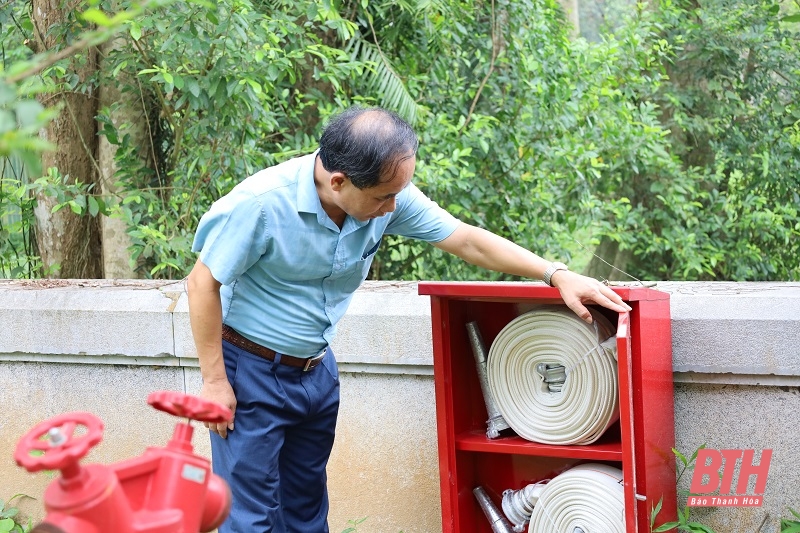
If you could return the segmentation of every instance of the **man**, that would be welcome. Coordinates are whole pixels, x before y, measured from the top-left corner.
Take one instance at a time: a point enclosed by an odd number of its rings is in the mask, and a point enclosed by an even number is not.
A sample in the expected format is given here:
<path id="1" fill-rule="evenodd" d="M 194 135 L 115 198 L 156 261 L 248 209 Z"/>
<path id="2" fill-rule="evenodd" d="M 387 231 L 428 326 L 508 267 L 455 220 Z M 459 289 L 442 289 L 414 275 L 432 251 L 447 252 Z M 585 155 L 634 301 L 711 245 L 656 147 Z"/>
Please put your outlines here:
<path id="1" fill-rule="evenodd" d="M 564 265 L 550 262 L 490 232 L 460 222 L 427 198 L 412 184 L 418 141 L 414 130 L 394 113 L 378 108 L 350 108 L 331 121 L 322 134 L 318 152 L 271 167 L 249 177 L 213 205 L 200 222 L 192 249 L 201 253 L 187 283 L 191 324 L 203 377 L 202 397 L 228 406 L 236 415 L 230 424 L 210 424 L 214 471 L 228 481 L 233 493 L 232 511 L 219 533 L 327 533 L 328 504 L 325 468 L 332 448 L 339 401 L 338 371 L 329 346 L 354 292 L 368 274 L 370 264 L 385 232 L 424 240 L 475 265 L 510 274 L 545 280 L 559 289 L 566 304 L 587 322 L 592 318 L 582 302 L 590 301 L 620 312 L 630 309 L 614 292 L 596 280 L 568 271 Z"/>

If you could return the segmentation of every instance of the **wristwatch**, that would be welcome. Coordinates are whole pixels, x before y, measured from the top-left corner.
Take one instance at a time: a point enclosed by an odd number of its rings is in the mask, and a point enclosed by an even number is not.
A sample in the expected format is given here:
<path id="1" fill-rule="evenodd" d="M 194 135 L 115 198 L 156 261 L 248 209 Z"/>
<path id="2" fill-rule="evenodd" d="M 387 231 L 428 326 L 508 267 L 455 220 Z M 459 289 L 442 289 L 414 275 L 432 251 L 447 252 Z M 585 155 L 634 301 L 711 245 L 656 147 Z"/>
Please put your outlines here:
<path id="1" fill-rule="evenodd" d="M 554 286 L 551 281 L 551 276 L 558 271 L 565 270 L 569 270 L 567 265 L 563 263 L 559 262 L 552 262 L 548 268 L 545 271 L 542 278 L 544 282 L 548 285 L 552 287 Z"/>

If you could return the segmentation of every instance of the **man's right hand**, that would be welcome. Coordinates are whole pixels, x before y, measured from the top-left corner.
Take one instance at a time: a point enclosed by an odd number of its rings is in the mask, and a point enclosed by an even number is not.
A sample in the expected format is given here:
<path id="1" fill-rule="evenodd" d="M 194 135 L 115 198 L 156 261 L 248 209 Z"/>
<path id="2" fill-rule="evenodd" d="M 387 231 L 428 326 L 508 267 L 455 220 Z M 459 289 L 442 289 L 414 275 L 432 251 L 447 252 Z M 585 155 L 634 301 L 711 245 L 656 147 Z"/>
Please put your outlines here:
<path id="1" fill-rule="evenodd" d="M 218 434 L 223 438 L 227 438 L 227 433 L 234 430 L 234 422 L 236 406 L 236 398 L 233 390 L 227 379 L 211 382 L 204 382 L 199 395 L 204 399 L 218 403 L 230 409 L 233 415 L 230 421 L 218 423 L 206 422 L 204 424 L 209 430 Z"/>

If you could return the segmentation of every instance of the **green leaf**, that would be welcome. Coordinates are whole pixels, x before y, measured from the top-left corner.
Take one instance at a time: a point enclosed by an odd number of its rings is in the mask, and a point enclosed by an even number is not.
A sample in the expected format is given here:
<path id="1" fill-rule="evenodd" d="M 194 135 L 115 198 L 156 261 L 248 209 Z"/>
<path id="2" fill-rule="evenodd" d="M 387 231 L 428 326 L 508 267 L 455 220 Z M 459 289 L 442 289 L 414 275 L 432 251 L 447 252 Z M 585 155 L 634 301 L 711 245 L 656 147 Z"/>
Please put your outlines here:
<path id="1" fill-rule="evenodd" d="M 112 26 L 113 24 L 110 18 L 104 13 L 100 10 L 96 8 L 89 8 L 82 14 L 82 18 L 88 22 L 93 23 L 99 26 L 108 27 Z"/>
<path id="2" fill-rule="evenodd" d="M 650 525 L 652 526 L 655 524 L 655 520 L 662 507 L 663 500 L 662 496 L 653 508 L 651 512 L 651 516 Z"/>
<path id="3" fill-rule="evenodd" d="M 93 217 L 97 216 L 98 213 L 100 209 L 98 202 L 93 196 L 89 196 L 88 199 L 88 206 L 90 215 Z"/>
<path id="4" fill-rule="evenodd" d="M 119 72 L 127 67 L 127 60 L 120 62 L 114 69 L 113 73 L 113 77 L 117 77 L 119 74 Z"/>
<path id="5" fill-rule="evenodd" d="M 681 452 L 674 448 L 672 448 L 672 450 L 674 454 L 684 465 L 688 465 L 690 463 L 687 459 Z"/>
<path id="6" fill-rule="evenodd" d="M 257 95 L 262 93 L 262 88 L 260 84 L 254 80 L 250 79 L 245 80 Z"/>
<path id="7" fill-rule="evenodd" d="M 690 522 L 686 524 L 690 528 L 689 530 L 695 533 L 715 533 L 713 529 L 706 525 L 698 522 Z"/>
<path id="8" fill-rule="evenodd" d="M 140 41 L 142 34 L 142 30 L 141 26 L 138 22 L 134 20 L 129 22 L 129 31 L 131 36 L 134 41 Z"/>
<path id="9" fill-rule="evenodd" d="M 0 133 L 13 131 L 15 129 L 16 123 L 15 115 L 9 110 L 4 109 L 0 109 Z"/>
<path id="10" fill-rule="evenodd" d="M 186 86 L 188 90 L 195 98 L 199 97 L 200 93 L 200 87 L 196 79 L 192 78 L 186 78 Z"/>
<path id="11" fill-rule="evenodd" d="M 652 530 L 653 532 L 654 533 L 659 533 L 669 531 L 678 527 L 679 526 L 679 522 L 668 522 L 663 524 Z"/>
<path id="12" fill-rule="evenodd" d="M 34 100 L 22 100 L 16 106 L 16 118 L 21 128 L 32 126 L 34 126 L 39 122 L 39 118 L 44 110 L 44 107 L 38 102 Z"/>
<path id="13" fill-rule="evenodd" d="M 700 450 L 707 448 L 705 443 L 701 445 L 694 451 L 694 452 L 691 457 L 690 462 L 692 462 L 696 460 Z"/>

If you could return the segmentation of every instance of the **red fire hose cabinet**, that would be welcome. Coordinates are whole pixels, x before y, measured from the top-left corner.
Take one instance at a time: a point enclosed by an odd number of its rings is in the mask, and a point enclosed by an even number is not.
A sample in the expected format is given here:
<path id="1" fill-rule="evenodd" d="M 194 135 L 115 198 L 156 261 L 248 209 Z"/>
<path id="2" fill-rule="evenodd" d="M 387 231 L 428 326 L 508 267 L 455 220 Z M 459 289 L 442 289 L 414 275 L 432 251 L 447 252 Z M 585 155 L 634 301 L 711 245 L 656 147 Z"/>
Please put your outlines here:
<path id="1" fill-rule="evenodd" d="M 620 416 L 591 444 L 546 444 L 522 438 L 512 429 L 503 430 L 499 436 L 487 436 L 487 410 L 473 345 L 468 334 L 468 324 L 477 324 L 487 351 L 504 328 L 523 313 L 541 306 L 565 306 L 558 290 L 540 283 L 494 282 L 419 282 L 418 293 L 430 296 L 443 533 L 492 533 L 493 528 L 476 499 L 475 488 L 481 486 L 499 509 L 504 492 L 552 479 L 577 465 L 588 463 L 611 465 L 621 470 L 625 533 L 645 533 L 650 531 L 651 511 L 662 501 L 655 525 L 676 519 L 676 489 L 674 445 L 674 408 L 669 294 L 648 287 L 620 286 L 612 288 L 633 309 L 628 313 L 617 313 L 592 305 L 592 310 L 604 315 L 615 328 L 616 356 Z"/>

